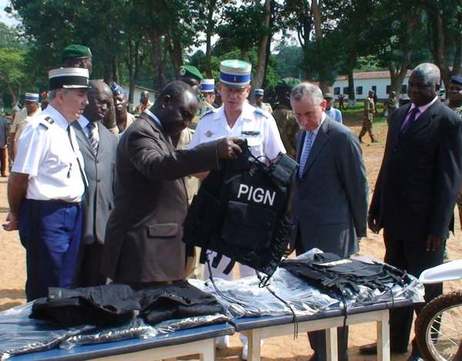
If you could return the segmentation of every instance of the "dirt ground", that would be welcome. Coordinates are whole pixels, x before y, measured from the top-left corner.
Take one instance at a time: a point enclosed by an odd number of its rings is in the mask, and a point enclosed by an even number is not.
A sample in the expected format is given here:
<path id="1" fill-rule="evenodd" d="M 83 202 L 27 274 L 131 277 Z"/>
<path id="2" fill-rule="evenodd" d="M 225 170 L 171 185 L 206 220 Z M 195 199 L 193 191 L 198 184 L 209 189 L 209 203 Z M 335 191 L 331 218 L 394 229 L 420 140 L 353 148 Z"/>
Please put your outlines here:
<path id="1" fill-rule="evenodd" d="M 8 233 L 0 229 L 0 278 L 0 311 L 21 304 L 25 302 L 24 286 L 25 280 L 25 252 L 20 244 L 17 232 Z M 306 335 L 301 334 L 295 340 L 293 336 L 274 338 L 266 340 L 262 348 L 262 361 L 297 361 L 308 360 L 312 352 L 308 345 Z M 371 144 L 363 143 L 363 152 L 367 170 L 370 190 L 372 192 L 383 155 L 386 133 L 386 124 L 378 123 L 374 127 L 380 143 Z M 376 330 L 374 323 L 350 327 L 349 351 L 350 361 L 369 360 L 375 360 L 375 357 L 366 357 L 358 354 L 358 346 L 375 341 Z M 369 233 L 368 237 L 360 242 L 360 254 L 374 256 L 383 260 L 384 251 L 382 235 L 376 235 Z M 451 236 L 448 242 L 448 251 L 450 260 L 462 258 L 462 253 L 460 224 L 457 220 L 455 236 Z M 218 360 L 235 361 L 240 360 L 241 345 L 238 336 L 233 336 L 231 340 L 231 347 L 224 352 L 219 352 Z M 6 178 L 0 178 L 0 221 L 4 220 L 8 210 L 6 191 Z M 403 361 L 407 359 L 407 355 L 392 355 L 392 361 Z M 359 133 L 358 123 L 350 125 L 355 133 Z M 454 285 L 448 285 L 445 289 L 454 287 Z M 365 136 L 365 142 L 370 141 Z"/>

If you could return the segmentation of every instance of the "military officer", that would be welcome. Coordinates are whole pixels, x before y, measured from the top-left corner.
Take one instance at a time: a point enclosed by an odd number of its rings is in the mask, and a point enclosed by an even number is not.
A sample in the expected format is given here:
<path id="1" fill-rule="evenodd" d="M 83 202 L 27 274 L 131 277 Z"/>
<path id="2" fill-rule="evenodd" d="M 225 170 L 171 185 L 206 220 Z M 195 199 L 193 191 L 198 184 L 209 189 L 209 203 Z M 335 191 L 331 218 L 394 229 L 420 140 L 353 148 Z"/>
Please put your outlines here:
<path id="1" fill-rule="evenodd" d="M 372 131 L 372 126 L 374 115 L 376 111 L 374 99 L 374 91 L 370 90 L 368 93 L 368 98 L 364 102 L 364 115 L 363 119 L 362 128 L 359 134 L 359 140 L 362 144 L 362 137 L 368 132 L 372 143 L 377 142 Z"/>
<path id="2" fill-rule="evenodd" d="M 83 68 L 88 69 L 90 76 L 92 72 L 92 53 L 89 47 L 79 44 L 70 44 L 63 50 L 62 55 L 62 61 L 63 67 L 68 67 Z"/>
<path id="3" fill-rule="evenodd" d="M 17 151 L 17 143 L 20 136 L 24 128 L 29 121 L 40 114 L 41 110 L 39 102 L 39 93 L 25 93 L 24 100 L 25 117 L 21 117 L 15 118 L 15 122 L 13 124 L 14 132 L 14 136 L 12 140 L 13 151 L 13 155 L 15 155 Z"/>
<path id="4" fill-rule="evenodd" d="M 110 86 L 112 91 L 115 108 L 116 122 L 119 130 L 119 134 L 125 131 L 136 119 L 134 115 L 128 112 L 128 106 L 127 108 L 128 99 L 127 95 L 121 86 L 114 82 Z"/>
<path id="5" fill-rule="evenodd" d="M 186 83 L 192 87 L 197 94 L 199 94 L 199 89 L 200 83 L 204 78 L 198 68 L 192 65 L 183 65 L 180 69 L 180 75 L 179 80 L 180 80 Z"/>
<path id="6" fill-rule="evenodd" d="M 264 94 L 264 89 L 258 88 L 259 89 L 255 89 L 254 93 L 255 97 L 255 107 L 259 108 L 271 114 L 273 111 L 271 105 L 268 103 L 263 102 Z"/>
<path id="7" fill-rule="evenodd" d="M 247 101 L 251 88 L 250 84 L 251 76 L 251 64 L 240 60 L 225 60 L 220 63 L 220 77 L 219 92 L 224 104 L 218 109 L 207 113 L 200 119 L 190 144 L 190 149 L 202 143 L 206 143 L 217 139 L 231 136 L 246 139 L 252 154 L 261 160 L 269 162 L 275 159 L 280 152 L 285 153 L 285 149 L 283 144 L 274 118 L 267 112 L 253 106 Z M 224 256 L 213 277 L 231 278 L 231 274 L 227 275 L 222 272 L 229 262 L 229 258 Z M 255 274 L 252 268 L 240 264 L 240 276 L 243 277 Z M 229 341 L 226 337 L 218 341 L 217 347 L 227 347 Z M 246 338 L 242 338 L 244 345 L 242 357 L 247 360 L 247 345 Z"/>
<path id="8" fill-rule="evenodd" d="M 88 103 L 87 94 L 89 73 L 87 69 L 77 68 L 60 68 L 49 71 L 49 105 L 42 113 L 27 124 L 18 142 L 18 151 L 8 184 L 8 196 L 10 211 L 3 229 L 10 231 L 18 229 L 21 241 L 26 250 L 27 271 L 26 294 L 28 301 L 47 295 L 48 287 L 71 287 L 73 283 L 81 235 L 82 220 L 80 203 L 85 189 L 86 179 L 83 170 L 83 159 L 79 149 L 74 129 L 69 125 L 78 119 Z"/>
<path id="9" fill-rule="evenodd" d="M 201 97 L 199 117 L 203 116 L 206 112 L 216 109 L 213 105 L 215 98 L 215 83 L 214 79 L 203 79 L 200 84 Z"/>

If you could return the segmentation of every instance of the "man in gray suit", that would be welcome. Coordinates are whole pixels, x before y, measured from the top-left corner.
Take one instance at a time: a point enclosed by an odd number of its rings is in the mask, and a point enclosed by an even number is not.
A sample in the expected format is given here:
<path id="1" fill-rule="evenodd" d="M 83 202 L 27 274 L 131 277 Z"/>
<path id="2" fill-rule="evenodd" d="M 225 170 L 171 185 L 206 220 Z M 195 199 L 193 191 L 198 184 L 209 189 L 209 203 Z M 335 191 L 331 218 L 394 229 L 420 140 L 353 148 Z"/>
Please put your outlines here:
<path id="1" fill-rule="evenodd" d="M 83 207 L 84 213 L 80 260 L 77 275 L 76 284 L 81 287 L 95 286 L 105 284 L 106 278 L 100 270 L 105 231 L 110 212 L 113 207 L 115 162 L 117 143 L 117 138 L 101 122 L 104 118 L 110 106 L 112 99 L 112 93 L 108 85 L 101 80 L 91 80 L 88 95 L 88 104 L 78 122 L 73 123 L 81 152 L 84 158 L 84 168 L 88 181 L 88 185 L 83 200 Z"/>
<path id="2" fill-rule="evenodd" d="M 358 238 L 366 236 L 367 222 L 367 183 L 360 145 L 357 139 L 348 128 L 326 116 L 324 99 L 321 90 L 315 85 L 306 82 L 298 85 L 291 92 L 291 105 L 296 119 L 301 129 L 297 142 L 297 159 L 300 165 L 295 185 L 293 204 L 293 216 L 298 229 L 295 248 L 298 255 L 315 247 L 327 252 L 334 253 L 342 257 L 347 257 L 358 251 Z M 326 361 L 325 331 L 309 332 L 310 343 L 315 352 L 310 361 Z M 339 333 L 339 360 L 347 360 L 347 329 L 340 328 Z"/>

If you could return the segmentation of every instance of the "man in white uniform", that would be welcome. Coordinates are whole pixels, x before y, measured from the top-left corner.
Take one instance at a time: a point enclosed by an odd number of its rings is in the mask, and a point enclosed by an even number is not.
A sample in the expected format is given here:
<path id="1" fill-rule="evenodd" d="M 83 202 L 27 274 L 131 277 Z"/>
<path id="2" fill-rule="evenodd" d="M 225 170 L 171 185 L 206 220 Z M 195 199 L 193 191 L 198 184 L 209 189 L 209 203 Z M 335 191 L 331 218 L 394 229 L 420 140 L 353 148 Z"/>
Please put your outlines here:
<path id="1" fill-rule="evenodd" d="M 198 124 L 189 147 L 190 149 L 199 144 L 226 137 L 236 137 L 247 140 L 252 155 L 265 162 L 270 162 L 275 159 L 280 152 L 285 153 L 285 149 L 283 144 L 274 118 L 268 113 L 249 104 L 247 100 L 250 93 L 251 64 L 238 60 L 225 60 L 220 63 L 220 79 L 219 90 L 223 103 L 220 108 L 210 111 L 203 115 Z M 212 276 L 220 278 L 230 279 L 232 275 L 227 275 L 222 272 L 229 262 L 229 258 L 224 257 Z M 239 265 L 241 278 L 242 277 L 256 274 L 253 269 L 244 265 Z M 247 338 L 241 338 L 244 344 L 242 359 L 247 359 Z M 229 344 L 226 338 L 218 340 L 218 347 L 225 347 Z M 206 266 L 206 277 L 209 277 Z"/>
<path id="2" fill-rule="evenodd" d="M 21 241 L 26 250 L 27 271 L 26 294 L 28 301 L 48 295 L 48 287 L 72 287 L 80 243 L 82 222 L 80 204 L 85 188 L 86 179 L 83 170 L 83 160 L 73 128 L 69 125 L 79 118 L 87 103 L 88 70 L 81 68 L 61 68 L 49 71 L 49 104 L 45 111 L 28 123 L 18 141 L 18 150 L 8 185 L 8 197 L 10 209 L 4 229 L 10 231 L 18 229 Z"/>

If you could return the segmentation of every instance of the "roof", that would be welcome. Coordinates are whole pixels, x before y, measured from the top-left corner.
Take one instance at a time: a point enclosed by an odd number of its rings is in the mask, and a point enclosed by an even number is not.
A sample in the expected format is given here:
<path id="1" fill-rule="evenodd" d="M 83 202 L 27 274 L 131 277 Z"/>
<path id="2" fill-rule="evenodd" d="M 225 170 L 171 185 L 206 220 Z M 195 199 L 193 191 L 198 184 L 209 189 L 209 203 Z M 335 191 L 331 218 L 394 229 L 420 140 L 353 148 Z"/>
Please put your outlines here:
<path id="1" fill-rule="evenodd" d="M 368 79 L 390 79 L 390 73 L 387 69 L 386 71 L 378 71 L 358 72 L 354 72 L 354 78 L 355 80 Z M 348 80 L 348 79 L 347 75 L 341 75 L 336 78 L 336 81 Z M 408 70 L 406 76 L 410 76 L 412 70 Z"/>

